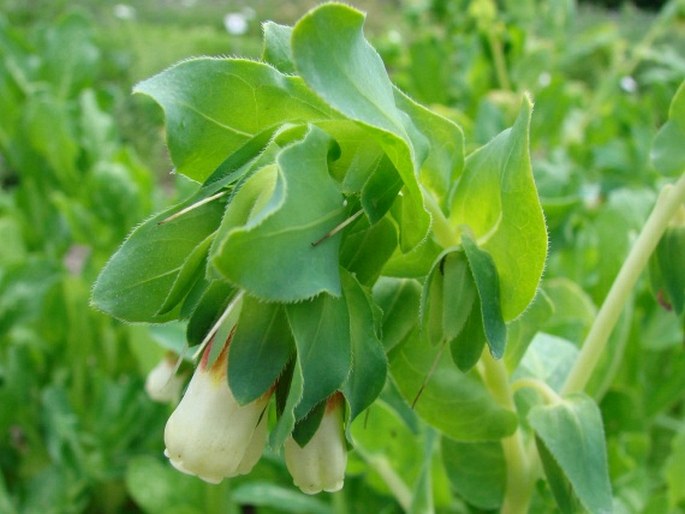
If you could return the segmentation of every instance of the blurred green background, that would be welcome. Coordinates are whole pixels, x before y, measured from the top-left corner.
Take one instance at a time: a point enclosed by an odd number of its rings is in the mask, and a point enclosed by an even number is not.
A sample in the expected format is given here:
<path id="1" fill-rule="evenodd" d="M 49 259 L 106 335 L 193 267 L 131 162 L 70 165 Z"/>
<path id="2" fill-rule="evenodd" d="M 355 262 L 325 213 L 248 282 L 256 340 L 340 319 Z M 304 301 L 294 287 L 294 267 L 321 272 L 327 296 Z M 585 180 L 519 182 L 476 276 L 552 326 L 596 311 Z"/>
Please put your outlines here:
<path id="1" fill-rule="evenodd" d="M 199 55 L 260 57 L 262 20 L 291 24 L 317 2 L 162 0 L 119 3 L 105 0 L 0 0 L 0 513 L 403 512 L 386 484 L 363 458 L 353 456 L 345 492 L 331 497 L 307 498 L 294 490 L 278 456 L 268 455 L 252 475 L 215 488 L 173 471 L 163 458 L 162 430 L 172 407 L 153 403 L 144 392 L 144 377 L 168 349 L 182 344 L 183 330 L 175 325 L 156 327 L 123 325 L 89 308 L 89 291 L 97 273 L 131 228 L 153 212 L 189 194 L 195 186 L 176 174 L 164 148 L 162 112 L 148 99 L 129 94 L 134 84 L 182 59 Z M 655 132 L 666 119 L 670 100 L 685 75 L 685 6 L 675 0 L 643 10 L 630 3 L 577 4 L 571 0 L 384 0 L 353 2 L 368 13 L 367 34 L 383 57 L 394 81 L 412 96 L 462 125 L 470 151 L 513 123 L 523 91 L 530 92 L 536 102 L 532 130 L 533 167 L 549 225 L 551 251 L 546 277 L 552 291 L 571 306 L 544 329 L 580 342 L 664 180 L 649 164 L 649 151 Z M 641 284 L 613 340 L 612 358 L 592 388 L 602 400 L 617 502 L 628 512 L 683 512 L 685 478 L 677 468 L 685 455 L 682 425 L 685 376 L 682 327 L 676 317 L 657 306 L 647 284 Z M 409 469 L 415 436 L 387 418 L 403 443 L 392 449 L 369 434 L 369 449 L 377 448 L 408 482 L 417 472 Z M 433 480 L 437 512 L 483 512 L 459 499 L 441 467 Z M 540 491 L 535 512 L 553 512 L 548 491 Z"/>

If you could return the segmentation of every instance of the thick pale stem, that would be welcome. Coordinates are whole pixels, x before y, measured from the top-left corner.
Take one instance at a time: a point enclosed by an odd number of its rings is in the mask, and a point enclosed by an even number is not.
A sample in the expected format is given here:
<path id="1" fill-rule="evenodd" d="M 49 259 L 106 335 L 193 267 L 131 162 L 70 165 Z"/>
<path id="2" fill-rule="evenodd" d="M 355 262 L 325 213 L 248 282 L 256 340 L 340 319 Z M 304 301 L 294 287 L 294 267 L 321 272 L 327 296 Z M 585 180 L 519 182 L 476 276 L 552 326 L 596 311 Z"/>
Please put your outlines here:
<path id="1" fill-rule="evenodd" d="M 685 200 L 685 172 L 674 186 L 667 186 L 661 193 L 653 210 L 617 276 L 590 330 L 575 364 L 571 371 L 562 391 L 563 394 L 579 392 L 585 388 L 606 346 L 609 337 L 616 324 L 633 288 L 670 221 Z"/>
<path id="2" fill-rule="evenodd" d="M 442 211 L 436 200 L 431 193 L 424 188 L 422 190 L 424 205 L 432 217 L 432 232 L 437 243 L 444 248 L 456 246 L 460 244 L 460 238 L 447 218 Z"/>
<path id="3" fill-rule="evenodd" d="M 530 457 L 526 449 L 522 432 L 519 427 L 515 433 L 501 440 L 506 463 L 506 483 L 505 496 L 501 510 L 502 514 L 524 514 L 528 512 L 536 477 L 533 468 Z M 506 369 L 502 361 L 494 359 L 488 352 L 484 351 L 481 361 L 483 365 L 483 378 L 488 388 L 497 402 L 504 407 L 515 412 L 516 408 Z"/>

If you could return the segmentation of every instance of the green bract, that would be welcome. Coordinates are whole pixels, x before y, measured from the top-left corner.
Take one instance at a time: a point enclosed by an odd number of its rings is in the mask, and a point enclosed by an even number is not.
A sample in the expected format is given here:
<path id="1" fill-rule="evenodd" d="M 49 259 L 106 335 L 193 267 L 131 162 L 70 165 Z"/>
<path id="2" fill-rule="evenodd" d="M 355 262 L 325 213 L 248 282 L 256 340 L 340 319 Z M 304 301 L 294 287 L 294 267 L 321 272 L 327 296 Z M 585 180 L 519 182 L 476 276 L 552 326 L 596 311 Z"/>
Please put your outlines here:
<path id="1" fill-rule="evenodd" d="M 308 443 L 322 419 L 326 400 L 338 390 L 346 397 L 348 422 L 368 408 L 384 389 L 388 367 L 398 392 L 416 405 L 416 413 L 450 437 L 468 442 L 499 441 L 517 429 L 517 413 L 496 401 L 475 369 L 485 344 L 495 359 L 504 356 L 507 334 L 505 323 L 519 316 L 535 296 L 547 251 L 546 230 L 531 171 L 528 148 L 531 102 L 525 98 L 514 126 L 465 158 L 463 133 L 456 123 L 419 105 L 392 84 L 378 53 L 363 36 L 364 15 L 349 6 L 332 3 L 313 9 L 293 27 L 265 24 L 263 62 L 226 58 L 204 58 L 185 61 L 137 85 L 135 91 L 153 98 L 165 111 L 168 147 L 177 172 L 201 183 L 193 198 L 145 222 L 131 234 L 101 273 L 92 300 L 101 309 L 125 321 L 158 322 L 176 318 L 187 320 L 187 340 L 194 346 L 217 330 L 217 337 L 227 337 L 236 318 L 228 362 L 228 380 L 238 402 L 246 404 L 275 391 L 277 420 L 269 441 L 279 448 L 291 433 L 300 446 Z M 234 297 L 240 302 L 239 314 L 222 317 Z"/>

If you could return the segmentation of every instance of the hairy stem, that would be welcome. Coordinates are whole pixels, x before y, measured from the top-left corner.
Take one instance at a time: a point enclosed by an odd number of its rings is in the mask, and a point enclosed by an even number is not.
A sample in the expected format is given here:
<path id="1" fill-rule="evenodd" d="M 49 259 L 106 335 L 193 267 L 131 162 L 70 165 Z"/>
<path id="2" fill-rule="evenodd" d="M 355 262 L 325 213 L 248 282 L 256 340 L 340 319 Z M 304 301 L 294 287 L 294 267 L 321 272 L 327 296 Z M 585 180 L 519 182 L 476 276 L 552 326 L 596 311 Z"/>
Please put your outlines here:
<path id="1" fill-rule="evenodd" d="M 659 196 L 655 206 L 610 289 L 608 294 L 596 317 L 583 345 L 577 360 L 568 377 L 561 394 L 580 392 L 585 388 L 606 346 L 609 337 L 616 324 L 630 294 L 641 273 L 647 264 L 649 257 L 656 247 L 668 224 L 685 200 L 685 172 L 674 186 L 666 186 Z"/>

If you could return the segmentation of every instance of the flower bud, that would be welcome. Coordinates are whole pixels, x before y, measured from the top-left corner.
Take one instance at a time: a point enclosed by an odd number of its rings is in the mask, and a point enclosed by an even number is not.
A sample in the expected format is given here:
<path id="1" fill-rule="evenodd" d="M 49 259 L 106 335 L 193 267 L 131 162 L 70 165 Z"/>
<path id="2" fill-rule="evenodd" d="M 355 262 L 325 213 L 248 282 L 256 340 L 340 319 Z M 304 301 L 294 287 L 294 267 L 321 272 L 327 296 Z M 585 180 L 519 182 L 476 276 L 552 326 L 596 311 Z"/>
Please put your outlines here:
<path id="1" fill-rule="evenodd" d="M 269 393 L 242 407 L 235 399 L 228 385 L 226 373 L 229 338 L 217 359 L 209 368 L 207 363 L 212 344 L 208 345 L 183 397 L 166 424 L 164 436 L 166 447 L 165 453 L 174 467 L 185 473 L 195 475 L 210 483 L 218 483 L 224 478 L 248 473 L 260 458 L 266 441 L 267 431 L 265 410 L 269 399 Z"/>
<path id="2" fill-rule="evenodd" d="M 184 382 L 184 377 L 175 374 L 176 369 L 176 360 L 171 353 L 163 358 L 147 375 L 145 385 L 145 390 L 152 400 L 163 403 L 173 403 L 178 402 Z"/>
<path id="3" fill-rule="evenodd" d="M 285 443 L 285 463 L 297 487 L 307 494 L 315 494 L 322 491 L 333 492 L 340 490 L 343 486 L 347 459 L 347 452 L 343 427 L 343 414 L 342 397 L 339 393 L 329 397 L 321 423 L 314 435 L 303 448 L 290 436 Z"/>

